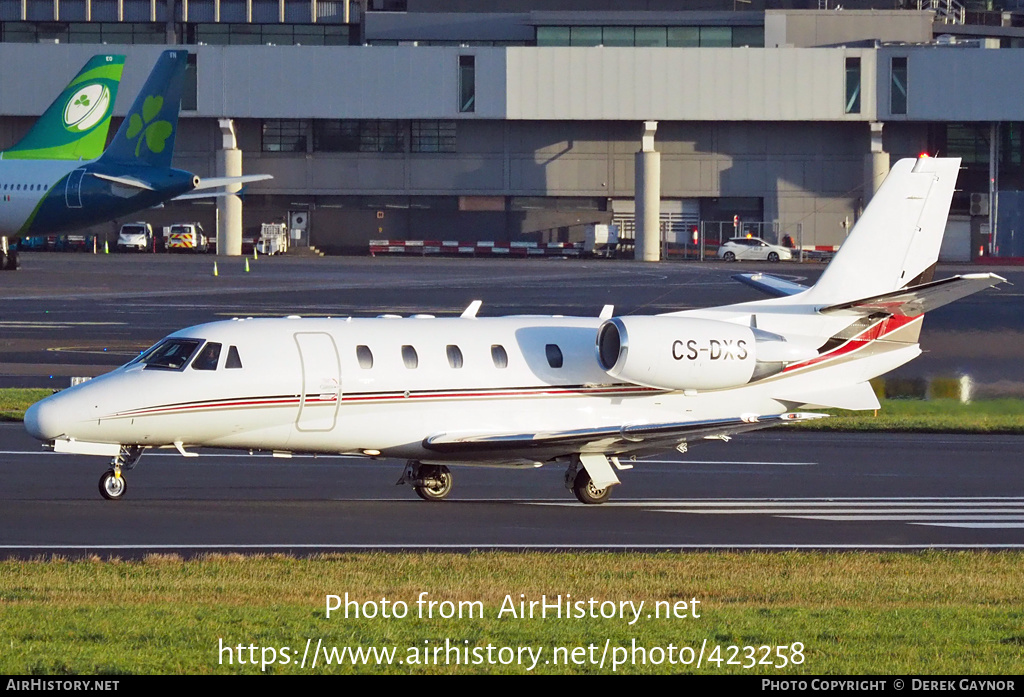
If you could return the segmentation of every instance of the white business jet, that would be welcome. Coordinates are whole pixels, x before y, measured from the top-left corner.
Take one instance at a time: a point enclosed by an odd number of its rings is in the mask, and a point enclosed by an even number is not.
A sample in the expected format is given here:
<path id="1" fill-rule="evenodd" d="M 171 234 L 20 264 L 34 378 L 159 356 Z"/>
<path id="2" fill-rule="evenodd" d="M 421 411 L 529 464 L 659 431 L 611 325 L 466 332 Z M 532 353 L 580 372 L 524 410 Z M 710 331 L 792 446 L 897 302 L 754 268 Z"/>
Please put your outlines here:
<path id="1" fill-rule="evenodd" d="M 987 272 L 931 281 L 959 168 L 959 159 L 923 157 L 898 161 L 820 280 L 810 288 L 759 273 L 740 278 L 777 297 L 753 302 L 652 316 L 614 316 L 610 306 L 597 317 L 477 317 L 478 300 L 457 318 L 411 317 L 238 319 L 204 324 L 175 332 L 127 364 L 107 374 L 44 399 L 26 411 L 27 431 L 59 452 L 113 457 L 98 486 L 106 499 L 121 499 L 126 489 L 124 474 L 149 448 L 173 448 L 188 458 L 200 447 L 269 451 L 287 457 L 294 453 L 337 453 L 408 460 L 401 480 L 425 500 L 442 500 L 452 489 L 450 466 L 531 467 L 556 464 L 566 467 L 565 485 L 584 503 L 604 503 L 632 458 L 753 430 L 823 416 L 794 410 L 805 408 L 876 409 L 879 405 L 868 381 L 917 357 L 923 313 L 1005 280 Z"/>

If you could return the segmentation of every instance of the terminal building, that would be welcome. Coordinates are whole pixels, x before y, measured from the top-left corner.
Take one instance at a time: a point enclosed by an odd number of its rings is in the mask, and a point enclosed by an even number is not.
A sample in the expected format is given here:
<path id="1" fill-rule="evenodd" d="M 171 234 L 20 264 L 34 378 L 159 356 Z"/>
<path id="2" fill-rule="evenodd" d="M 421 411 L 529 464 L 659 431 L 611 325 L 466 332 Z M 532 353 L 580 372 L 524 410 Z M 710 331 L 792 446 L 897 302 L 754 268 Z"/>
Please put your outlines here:
<path id="1" fill-rule="evenodd" d="M 191 52 L 174 164 L 206 177 L 218 174 L 218 151 L 234 143 L 242 151 L 243 171 L 275 176 L 245 188 L 242 209 L 244 235 L 253 236 L 265 222 L 286 222 L 299 243 L 338 253 L 366 253 L 372 239 L 565 242 L 583 240 L 588 224 L 615 222 L 628 237 L 636 223 L 638 152 L 648 149 L 660 158 L 660 235 L 667 249 L 688 244 L 695 229 L 712 238 L 752 233 L 777 241 L 786 235 L 805 248 L 838 247 L 894 161 L 926 153 L 964 158 L 943 255 L 948 260 L 1024 256 L 1024 2 L 929 0 L 825 1 L 637 0 L 628 12 L 610 0 L 0 0 L 0 149 L 15 142 L 91 54 L 114 51 L 128 56 L 115 115 L 124 115 L 161 50 L 181 45 Z M 180 202 L 142 214 L 155 225 L 194 220 L 213 230 L 219 218 L 215 203 Z M 95 229 L 109 237 L 124 220 Z"/>

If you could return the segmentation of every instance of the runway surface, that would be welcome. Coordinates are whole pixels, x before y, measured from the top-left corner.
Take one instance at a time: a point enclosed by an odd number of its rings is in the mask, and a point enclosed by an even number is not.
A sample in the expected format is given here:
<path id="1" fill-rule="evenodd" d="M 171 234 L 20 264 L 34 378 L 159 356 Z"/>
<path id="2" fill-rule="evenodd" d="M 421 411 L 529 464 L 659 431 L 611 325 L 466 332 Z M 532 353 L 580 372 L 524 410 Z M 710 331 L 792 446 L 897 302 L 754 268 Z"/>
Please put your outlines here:
<path id="1" fill-rule="evenodd" d="M 150 453 L 128 476 L 127 498 L 113 503 L 99 498 L 96 482 L 106 465 L 102 458 L 43 453 L 17 425 L 0 426 L 0 467 L 5 485 L 0 495 L 0 555 L 24 557 L 45 554 L 140 556 L 152 552 L 194 553 L 227 551 L 309 553 L 369 549 L 605 549 L 610 550 L 761 549 L 1024 549 L 1024 481 L 1018 461 L 1024 438 L 976 436 L 761 433 L 694 448 L 685 456 L 656 457 L 637 461 L 608 505 L 588 506 L 577 503 L 563 486 L 560 466 L 523 471 L 455 468 L 455 490 L 447 502 L 421 502 L 408 487 L 395 485 L 403 463 L 334 457 L 280 459 L 243 453 L 215 453 L 188 460 L 170 452 Z"/>
<path id="2" fill-rule="evenodd" d="M 96 490 L 106 459 L 45 453 L 18 425 L 0 425 L 0 555 L 99 554 L 133 557 L 155 552 L 251 551 L 308 553 L 357 549 L 827 549 L 1024 548 L 1024 478 L 1018 465 L 1024 438 L 928 435 L 849 435 L 761 432 L 637 462 L 606 506 L 582 506 L 564 487 L 560 466 L 521 471 L 456 468 L 453 498 L 440 504 L 419 501 L 408 487 L 395 487 L 404 463 L 333 457 L 280 459 L 243 453 L 211 453 L 189 460 L 170 452 L 149 453 L 129 475 L 126 500 L 107 503 Z M 614 304 L 618 314 L 653 313 L 756 299 L 762 296 L 730 279 L 733 273 L 762 269 L 810 284 L 824 268 L 818 265 L 645 264 L 583 260 L 259 259 L 247 274 L 240 259 L 218 260 L 219 276 L 212 276 L 212 257 L 25 254 L 21 271 L 0 275 L 5 310 L 0 317 L 0 385 L 66 385 L 70 375 L 96 375 L 121 364 L 168 333 L 193 324 L 236 316 L 371 316 L 383 313 L 457 314 L 474 299 L 484 300 L 481 316 L 528 313 L 596 315 L 604 304 Z M 1024 315 L 1020 299 L 1024 269 L 993 269 L 1017 285 L 983 292 L 928 314 L 922 337 L 925 354 L 899 371 L 905 377 L 969 374 L 981 384 L 1015 389 L 1024 382 Z M 975 271 L 972 267 L 940 267 L 935 278 Z"/>

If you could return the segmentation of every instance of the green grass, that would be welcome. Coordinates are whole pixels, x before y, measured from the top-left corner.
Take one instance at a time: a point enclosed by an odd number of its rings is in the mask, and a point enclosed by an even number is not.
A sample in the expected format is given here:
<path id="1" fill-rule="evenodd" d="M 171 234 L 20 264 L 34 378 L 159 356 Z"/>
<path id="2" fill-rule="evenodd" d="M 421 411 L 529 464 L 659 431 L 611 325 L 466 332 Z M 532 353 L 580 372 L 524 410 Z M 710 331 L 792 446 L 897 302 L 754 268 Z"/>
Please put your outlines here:
<path id="1" fill-rule="evenodd" d="M 277 660 L 267 673 L 526 673 L 519 665 L 323 665 L 322 653 L 316 670 L 297 666 L 307 639 L 331 647 L 395 647 L 404 660 L 412 649 L 444 645 L 444 639 L 461 648 L 543 646 L 540 673 L 609 674 L 614 649 L 624 647 L 702 647 L 721 646 L 723 662 L 695 666 L 623 662 L 618 673 L 892 674 L 1019 674 L 1024 652 L 1024 585 L 1019 582 L 1024 555 L 1017 553 L 604 554 L 598 553 L 349 554 L 315 558 L 218 556 L 186 561 L 171 557 L 153 557 L 140 562 L 66 561 L 0 562 L 0 674 L 259 673 L 261 667 L 229 661 L 219 647 L 249 646 L 274 647 Z M 645 609 L 635 626 L 618 619 L 498 618 L 506 593 L 514 599 L 571 594 L 574 600 L 645 601 Z M 781 668 L 729 666 L 730 646 L 789 646 L 801 642 L 803 664 Z M 404 601 L 409 615 L 403 618 L 345 618 L 342 610 L 325 617 L 325 597 L 347 593 L 361 602 Z M 433 600 L 480 601 L 483 617 L 456 619 L 417 617 L 416 598 L 425 590 Z M 603 668 L 588 659 L 568 666 L 549 663 L 554 647 L 595 647 L 598 659 L 607 642 L 610 648 Z M 647 619 L 647 612 L 655 601 L 674 603 L 698 598 L 700 618 Z M 282 647 L 292 648 L 291 663 L 282 664 Z M 747 661 L 742 649 L 733 660 Z"/>
<path id="2" fill-rule="evenodd" d="M 53 393 L 53 389 L 1 388 L 0 393 L 0 421 L 19 421 L 23 420 L 25 410 L 32 404 Z"/>
<path id="3" fill-rule="evenodd" d="M 832 415 L 831 418 L 807 422 L 796 427 L 817 430 L 850 431 L 927 432 L 1005 434 L 1024 434 L 1024 400 L 1008 398 L 1002 399 L 977 401 L 965 404 L 952 399 L 917 400 L 905 399 L 881 399 L 881 409 L 876 413 L 839 410 L 821 410 Z"/>

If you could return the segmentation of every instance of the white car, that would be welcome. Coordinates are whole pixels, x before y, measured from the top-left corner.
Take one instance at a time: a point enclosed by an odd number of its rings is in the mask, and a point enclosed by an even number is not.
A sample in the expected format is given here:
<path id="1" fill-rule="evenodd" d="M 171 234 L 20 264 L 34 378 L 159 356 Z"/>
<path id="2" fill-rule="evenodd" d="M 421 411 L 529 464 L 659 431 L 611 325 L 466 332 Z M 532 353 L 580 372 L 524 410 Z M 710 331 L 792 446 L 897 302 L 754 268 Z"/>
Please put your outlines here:
<path id="1" fill-rule="evenodd" d="M 771 244 L 758 237 L 734 237 L 722 244 L 718 251 L 718 257 L 726 261 L 747 260 L 766 260 L 772 262 L 792 259 L 792 251 L 788 248 L 778 245 Z"/>

